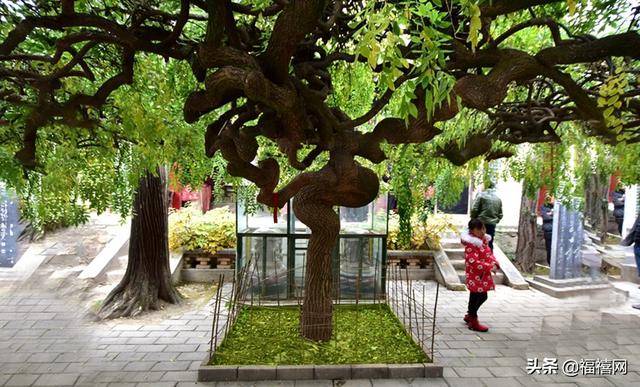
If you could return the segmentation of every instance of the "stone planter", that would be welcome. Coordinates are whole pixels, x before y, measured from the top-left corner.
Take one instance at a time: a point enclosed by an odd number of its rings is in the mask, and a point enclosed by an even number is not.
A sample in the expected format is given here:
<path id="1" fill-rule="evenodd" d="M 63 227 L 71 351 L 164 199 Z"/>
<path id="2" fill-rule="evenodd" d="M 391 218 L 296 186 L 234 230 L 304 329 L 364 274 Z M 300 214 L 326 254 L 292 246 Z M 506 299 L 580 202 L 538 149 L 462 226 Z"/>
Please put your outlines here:
<path id="1" fill-rule="evenodd" d="M 208 359 L 204 360 L 198 371 L 198 382 L 225 381 L 246 381 L 269 380 L 302 380 L 317 379 L 321 380 L 334 379 L 375 379 L 398 378 L 438 378 L 443 376 L 443 366 L 431 363 L 401 364 L 359 364 L 337 365 L 309 365 L 251 366 L 214 366 L 208 365 Z"/>
<path id="2" fill-rule="evenodd" d="M 387 265 L 391 267 L 400 267 L 403 280 L 406 280 L 407 275 L 410 280 L 435 280 L 435 272 L 434 253 L 429 250 L 389 250 L 387 253 Z"/>
<path id="3" fill-rule="evenodd" d="M 443 376 L 443 366 L 436 363 L 379 364 L 321 364 L 299 365 L 208 365 L 210 359 L 208 353 L 198 369 L 198 382 L 229 381 L 288 380 L 324 380 L 373 379 L 418 378 L 438 378 Z M 223 337 L 219 337 L 218 343 L 223 343 L 226 330 L 221 330 Z M 398 316 L 390 309 L 397 318 Z"/>
<path id="4" fill-rule="evenodd" d="M 214 254 L 199 249 L 195 250 L 185 251 L 183 255 L 183 264 L 181 272 L 181 279 L 190 282 L 217 282 L 222 274 L 225 278 L 225 281 L 231 281 L 235 272 L 235 249 L 223 249 Z"/>

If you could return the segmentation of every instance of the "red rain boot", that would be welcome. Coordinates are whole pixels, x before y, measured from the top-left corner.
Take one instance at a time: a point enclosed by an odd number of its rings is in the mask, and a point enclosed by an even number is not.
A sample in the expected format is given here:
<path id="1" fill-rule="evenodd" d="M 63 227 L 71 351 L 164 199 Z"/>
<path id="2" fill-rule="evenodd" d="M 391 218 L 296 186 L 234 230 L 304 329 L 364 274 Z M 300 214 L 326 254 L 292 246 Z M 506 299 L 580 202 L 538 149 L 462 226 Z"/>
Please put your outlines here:
<path id="1" fill-rule="evenodd" d="M 486 332 L 490 329 L 486 326 L 481 324 L 477 318 L 471 318 L 468 324 L 468 328 L 475 331 L 484 332 Z"/>
<path id="2" fill-rule="evenodd" d="M 471 318 L 468 313 L 466 315 L 465 313 L 464 319 L 463 317 L 464 322 L 468 324 L 471 320 Z"/>

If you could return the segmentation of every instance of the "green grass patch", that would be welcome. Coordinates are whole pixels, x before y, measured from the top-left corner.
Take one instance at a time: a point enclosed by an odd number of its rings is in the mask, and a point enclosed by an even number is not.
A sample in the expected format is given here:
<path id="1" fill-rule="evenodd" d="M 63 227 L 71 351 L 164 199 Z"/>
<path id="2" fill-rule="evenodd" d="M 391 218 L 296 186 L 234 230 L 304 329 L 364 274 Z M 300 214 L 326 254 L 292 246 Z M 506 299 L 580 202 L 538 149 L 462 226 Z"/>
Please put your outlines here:
<path id="1" fill-rule="evenodd" d="M 216 352 L 211 364 L 218 365 L 277 365 L 377 363 L 422 363 L 431 361 L 420 347 L 405 332 L 401 323 L 386 304 L 353 306 L 340 305 L 334 308 L 334 329 L 332 339 L 326 342 L 316 342 L 307 340 L 299 336 L 299 309 L 287 307 L 274 308 L 260 307 L 244 308 L 240 313 L 233 328 Z"/>
<path id="2" fill-rule="evenodd" d="M 543 265 L 537 264 L 536 265 L 534 268 L 534 275 L 549 275 L 550 273 L 550 268 Z"/>

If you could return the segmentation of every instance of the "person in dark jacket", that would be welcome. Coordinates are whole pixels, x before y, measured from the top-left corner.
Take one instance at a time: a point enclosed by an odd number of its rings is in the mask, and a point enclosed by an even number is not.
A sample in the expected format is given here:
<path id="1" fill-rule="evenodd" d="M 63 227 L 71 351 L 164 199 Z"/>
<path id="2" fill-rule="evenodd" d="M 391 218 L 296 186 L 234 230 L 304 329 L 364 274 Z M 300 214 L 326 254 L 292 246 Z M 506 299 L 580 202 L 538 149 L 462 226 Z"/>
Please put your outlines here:
<path id="1" fill-rule="evenodd" d="M 503 216 L 501 199 L 497 196 L 495 188 L 495 183 L 489 182 L 487 190 L 479 194 L 473 203 L 470 215 L 471 218 L 480 220 L 486 227 L 486 233 L 490 235 L 489 246 L 493 252 L 493 241 L 495 237 L 496 224 L 499 223 Z"/>
<path id="2" fill-rule="evenodd" d="M 545 203 L 541 206 L 540 210 L 543 223 L 542 227 L 545 243 L 547 263 L 550 267 L 551 248 L 552 242 L 553 218 L 554 205 L 552 196 L 547 196 L 545 199 Z"/>
<path id="3" fill-rule="evenodd" d="M 625 193 L 624 188 L 618 188 L 612 193 L 612 197 L 614 208 L 613 214 L 618 227 L 619 234 L 622 235 L 622 230 L 624 215 Z"/>
<path id="4" fill-rule="evenodd" d="M 628 234 L 621 244 L 625 246 L 629 246 L 634 245 L 634 254 L 639 278 L 640 276 L 640 214 L 638 214 L 633 226 Z M 637 305 L 633 305 L 633 308 L 640 309 L 640 304 L 635 304 Z"/>

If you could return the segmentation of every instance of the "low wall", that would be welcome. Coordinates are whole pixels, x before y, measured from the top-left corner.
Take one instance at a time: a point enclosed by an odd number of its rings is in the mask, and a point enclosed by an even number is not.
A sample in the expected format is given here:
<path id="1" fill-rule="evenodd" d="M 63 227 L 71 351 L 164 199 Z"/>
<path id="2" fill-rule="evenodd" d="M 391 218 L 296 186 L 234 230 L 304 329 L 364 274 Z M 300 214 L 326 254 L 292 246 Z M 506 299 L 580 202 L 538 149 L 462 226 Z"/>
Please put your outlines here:
<path id="1" fill-rule="evenodd" d="M 387 265 L 389 269 L 397 267 L 401 268 L 401 279 L 404 280 L 408 279 L 413 280 L 435 280 L 435 270 L 434 255 L 432 251 L 426 250 L 388 250 L 387 255 Z"/>

